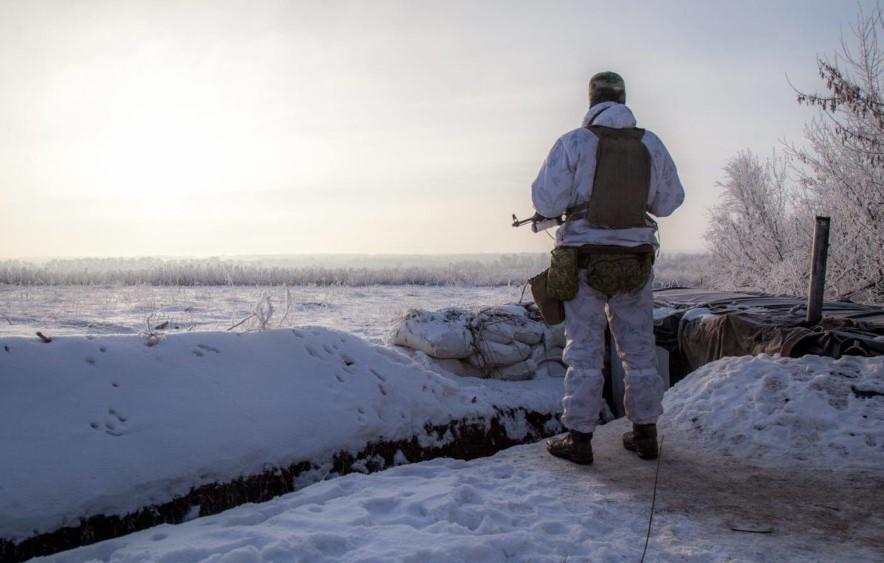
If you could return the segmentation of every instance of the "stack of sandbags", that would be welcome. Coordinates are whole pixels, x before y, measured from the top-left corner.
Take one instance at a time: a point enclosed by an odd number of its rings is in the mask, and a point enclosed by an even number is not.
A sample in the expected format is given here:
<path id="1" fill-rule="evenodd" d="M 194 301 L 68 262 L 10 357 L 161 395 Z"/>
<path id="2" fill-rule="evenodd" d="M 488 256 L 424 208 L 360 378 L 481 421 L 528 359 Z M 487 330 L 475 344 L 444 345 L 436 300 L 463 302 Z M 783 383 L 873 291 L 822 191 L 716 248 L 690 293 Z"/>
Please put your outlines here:
<path id="1" fill-rule="evenodd" d="M 538 373 L 544 373 L 549 376 L 556 377 L 564 377 L 565 371 L 565 365 L 562 360 L 564 347 L 566 342 L 564 324 L 562 324 L 552 327 L 545 327 L 544 337 L 542 342 L 542 346 L 535 347 L 533 352 L 532 359 L 538 367 Z"/>
<path id="2" fill-rule="evenodd" d="M 517 304 L 485 308 L 475 311 L 451 308 L 435 312 L 410 310 L 392 333 L 391 344 L 419 351 L 436 360 L 438 365 L 460 374 L 511 380 L 530 379 L 540 373 L 553 376 L 564 375 L 561 359 L 564 342 L 563 327 L 545 327 L 534 304 Z"/>
<path id="3" fill-rule="evenodd" d="M 394 331 L 391 343 L 397 345 L 420 351 L 432 357 L 440 359 L 463 359 L 473 353 L 474 341 L 471 327 L 472 315 L 463 309 L 449 308 L 434 312 L 416 309 L 409 310 Z"/>

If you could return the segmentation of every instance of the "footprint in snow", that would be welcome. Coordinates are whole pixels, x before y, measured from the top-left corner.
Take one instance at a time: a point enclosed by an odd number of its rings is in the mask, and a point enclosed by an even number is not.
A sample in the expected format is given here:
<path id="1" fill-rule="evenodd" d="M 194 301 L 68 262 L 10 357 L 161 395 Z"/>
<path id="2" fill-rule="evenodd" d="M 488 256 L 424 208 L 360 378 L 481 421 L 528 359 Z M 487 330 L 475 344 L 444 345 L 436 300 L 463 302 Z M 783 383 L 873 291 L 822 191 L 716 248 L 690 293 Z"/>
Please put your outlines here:
<path id="1" fill-rule="evenodd" d="M 312 345 L 308 344 L 306 346 L 305 344 L 305 349 L 308 353 L 310 355 L 315 358 L 320 359 L 322 359 L 322 357 L 316 349 Z"/>
<path id="2" fill-rule="evenodd" d="M 204 355 L 204 353 L 199 350 L 192 350 L 192 352 L 195 356 L 199 357 L 203 357 Z"/>
<path id="3" fill-rule="evenodd" d="M 121 436 L 127 433 L 128 429 L 126 422 L 127 422 L 127 418 L 113 408 L 108 409 L 108 415 L 105 419 L 104 428 L 105 433 L 114 436 Z"/>
<path id="4" fill-rule="evenodd" d="M 216 353 L 220 353 L 220 350 L 217 348 L 209 345 L 201 344 L 197 344 L 197 347 L 201 349 L 206 351 L 210 351 Z"/>
<path id="5" fill-rule="evenodd" d="M 340 359 L 344 365 L 344 369 L 352 372 L 353 367 L 356 363 L 352 357 L 347 354 L 343 352 L 339 352 L 338 355 Z"/>
<path id="6" fill-rule="evenodd" d="M 87 356 L 84 360 L 87 364 L 94 365 L 96 364 L 96 360 L 95 358 L 91 356 Z"/>
<path id="7" fill-rule="evenodd" d="M 100 345 L 99 350 L 101 353 L 105 353 L 107 352 L 107 348 L 105 346 L 101 346 Z"/>
<path id="8" fill-rule="evenodd" d="M 394 511 L 399 506 L 401 502 L 398 498 L 392 497 L 381 497 L 379 498 L 371 498 L 360 503 L 365 510 L 373 514 L 388 514 Z"/>
<path id="9" fill-rule="evenodd" d="M 373 368 L 369 368 L 369 372 L 382 382 L 386 382 L 387 381 L 386 377 L 385 377 L 376 370 Z"/>

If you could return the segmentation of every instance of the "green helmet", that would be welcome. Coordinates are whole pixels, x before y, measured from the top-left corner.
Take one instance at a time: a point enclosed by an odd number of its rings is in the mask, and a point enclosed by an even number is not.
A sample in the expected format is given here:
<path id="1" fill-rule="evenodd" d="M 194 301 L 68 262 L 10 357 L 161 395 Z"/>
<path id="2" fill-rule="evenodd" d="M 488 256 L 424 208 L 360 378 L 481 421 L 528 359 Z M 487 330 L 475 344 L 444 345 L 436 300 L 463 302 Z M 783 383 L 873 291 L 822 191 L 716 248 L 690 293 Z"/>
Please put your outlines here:
<path id="1" fill-rule="evenodd" d="M 626 99 L 625 90 L 625 84 L 623 79 L 619 74 L 609 71 L 605 71 L 597 74 L 592 77 L 589 83 L 589 95 L 590 107 L 603 102 L 610 101 L 621 103 L 625 103 Z"/>

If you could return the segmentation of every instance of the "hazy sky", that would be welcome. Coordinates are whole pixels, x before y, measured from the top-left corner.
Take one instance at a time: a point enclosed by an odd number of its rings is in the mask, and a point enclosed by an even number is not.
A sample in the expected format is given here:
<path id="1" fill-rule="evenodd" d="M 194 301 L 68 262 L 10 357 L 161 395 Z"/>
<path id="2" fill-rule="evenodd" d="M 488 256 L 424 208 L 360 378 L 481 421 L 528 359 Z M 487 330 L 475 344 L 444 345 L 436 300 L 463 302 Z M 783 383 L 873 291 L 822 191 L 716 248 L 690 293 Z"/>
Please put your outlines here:
<path id="1" fill-rule="evenodd" d="M 611 68 L 626 77 L 628 101 L 643 126 L 655 131 L 671 149 L 687 192 L 686 204 L 660 226 L 664 251 L 702 249 L 707 207 L 717 200 L 716 182 L 727 159 L 745 147 L 766 154 L 783 139 L 800 141 L 802 124 L 814 113 L 797 105 L 787 79 L 807 90 L 819 89 L 815 56 L 832 52 L 854 19 L 858 4 L 850 1 L 582 1 L 578 2 L 330 1 L 0 1 L 0 257 L 53 256 L 210 255 L 337 252 L 430 253 L 541 251 L 552 247 L 548 237 L 510 228 L 510 214 L 530 212 L 530 183 L 557 136 L 578 126 L 587 106 L 586 82 L 593 73 Z"/>

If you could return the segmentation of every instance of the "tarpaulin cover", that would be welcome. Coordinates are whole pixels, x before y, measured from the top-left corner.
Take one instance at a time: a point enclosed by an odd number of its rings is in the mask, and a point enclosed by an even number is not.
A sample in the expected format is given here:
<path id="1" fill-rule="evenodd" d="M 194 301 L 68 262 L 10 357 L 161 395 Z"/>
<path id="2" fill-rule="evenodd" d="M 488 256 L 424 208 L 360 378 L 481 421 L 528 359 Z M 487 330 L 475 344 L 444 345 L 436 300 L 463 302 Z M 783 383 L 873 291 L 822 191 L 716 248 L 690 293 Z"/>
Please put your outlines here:
<path id="1" fill-rule="evenodd" d="M 655 292 L 655 306 L 659 309 L 670 309 L 672 313 L 654 321 L 657 345 L 680 357 L 684 370 L 691 371 L 705 364 L 727 356 L 754 355 L 764 353 L 795 357 L 810 354 L 839 358 L 843 355 L 884 355 L 884 307 L 843 302 L 825 303 L 823 310 L 823 320 L 813 325 L 807 325 L 805 302 L 799 298 L 748 293 L 711 291 L 688 289 L 670 289 Z"/>

